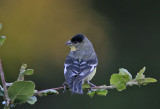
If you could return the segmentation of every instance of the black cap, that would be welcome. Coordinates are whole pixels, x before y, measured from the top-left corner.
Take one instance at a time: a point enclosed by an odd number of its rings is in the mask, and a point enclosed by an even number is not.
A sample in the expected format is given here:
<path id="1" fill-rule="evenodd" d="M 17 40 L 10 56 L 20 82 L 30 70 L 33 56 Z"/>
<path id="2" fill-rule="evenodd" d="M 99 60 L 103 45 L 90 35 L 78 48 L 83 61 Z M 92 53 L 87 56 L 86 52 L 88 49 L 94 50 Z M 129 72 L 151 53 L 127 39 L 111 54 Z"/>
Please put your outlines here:
<path id="1" fill-rule="evenodd" d="M 71 40 L 72 43 L 77 43 L 77 42 L 81 43 L 84 39 L 85 38 L 83 34 L 78 34 L 74 36 Z"/>

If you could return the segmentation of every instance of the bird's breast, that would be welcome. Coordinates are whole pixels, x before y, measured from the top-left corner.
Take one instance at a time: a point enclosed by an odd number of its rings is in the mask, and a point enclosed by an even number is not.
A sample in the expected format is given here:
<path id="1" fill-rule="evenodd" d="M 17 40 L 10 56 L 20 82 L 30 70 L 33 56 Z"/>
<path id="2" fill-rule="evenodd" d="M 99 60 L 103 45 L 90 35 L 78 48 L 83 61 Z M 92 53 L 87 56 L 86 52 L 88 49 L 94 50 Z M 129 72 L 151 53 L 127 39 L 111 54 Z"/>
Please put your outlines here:
<path id="1" fill-rule="evenodd" d="M 84 82 L 89 81 L 93 78 L 96 72 L 96 67 L 90 74 L 83 79 Z"/>

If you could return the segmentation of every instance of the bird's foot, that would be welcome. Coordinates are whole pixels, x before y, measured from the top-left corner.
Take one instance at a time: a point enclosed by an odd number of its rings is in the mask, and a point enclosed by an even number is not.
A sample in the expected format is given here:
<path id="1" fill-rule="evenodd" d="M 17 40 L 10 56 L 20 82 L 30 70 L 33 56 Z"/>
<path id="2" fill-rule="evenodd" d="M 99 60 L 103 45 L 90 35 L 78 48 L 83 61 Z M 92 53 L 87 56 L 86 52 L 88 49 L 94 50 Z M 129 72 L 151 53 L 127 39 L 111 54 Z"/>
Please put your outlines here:
<path id="1" fill-rule="evenodd" d="M 67 82 L 65 81 L 63 84 L 64 89 L 63 93 L 67 92 L 66 91 Z"/>
<path id="2" fill-rule="evenodd" d="M 88 81 L 86 82 L 92 87 L 94 87 L 97 86 L 92 83 Z"/>
<path id="3" fill-rule="evenodd" d="M 96 87 L 97 86 L 92 83 L 88 81 L 87 82 L 90 86 L 90 90 L 92 90 L 92 87 Z"/>

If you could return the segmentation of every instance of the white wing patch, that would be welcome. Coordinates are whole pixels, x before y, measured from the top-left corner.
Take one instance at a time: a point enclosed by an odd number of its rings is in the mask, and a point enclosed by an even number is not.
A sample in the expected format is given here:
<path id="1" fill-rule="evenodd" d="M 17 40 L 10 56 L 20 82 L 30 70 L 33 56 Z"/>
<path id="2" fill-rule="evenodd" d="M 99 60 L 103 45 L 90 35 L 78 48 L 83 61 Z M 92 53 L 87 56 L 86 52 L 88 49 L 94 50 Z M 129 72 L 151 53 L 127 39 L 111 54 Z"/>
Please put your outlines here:
<path id="1" fill-rule="evenodd" d="M 77 61 L 72 61 L 74 62 L 72 63 L 79 64 L 79 62 Z"/>
<path id="2" fill-rule="evenodd" d="M 74 76 L 79 73 L 79 72 L 74 69 L 72 69 L 75 73 L 72 74 L 72 76 Z M 75 74 L 75 73 L 77 73 Z"/>
<path id="3" fill-rule="evenodd" d="M 86 64 L 86 62 L 81 62 L 83 63 L 79 63 L 82 65 Z"/>
<path id="4" fill-rule="evenodd" d="M 64 74 L 66 74 L 67 70 L 67 66 L 70 66 L 68 64 L 64 64 Z"/>
<path id="5" fill-rule="evenodd" d="M 83 72 L 78 75 L 82 76 L 85 76 L 85 74 Z"/>
<path id="6" fill-rule="evenodd" d="M 97 65 L 97 63 L 95 64 L 89 64 L 91 65 L 88 65 L 92 67 L 90 71 L 91 72 L 94 70 Z"/>

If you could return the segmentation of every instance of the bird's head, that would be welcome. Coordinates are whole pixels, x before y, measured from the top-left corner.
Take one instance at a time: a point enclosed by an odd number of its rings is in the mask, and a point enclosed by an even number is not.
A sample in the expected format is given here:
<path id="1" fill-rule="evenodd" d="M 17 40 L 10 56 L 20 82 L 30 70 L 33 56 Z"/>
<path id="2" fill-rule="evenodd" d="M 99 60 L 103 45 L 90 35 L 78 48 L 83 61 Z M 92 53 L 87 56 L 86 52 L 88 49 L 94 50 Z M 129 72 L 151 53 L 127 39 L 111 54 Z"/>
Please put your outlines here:
<path id="1" fill-rule="evenodd" d="M 88 49 L 93 48 L 91 43 L 87 38 L 87 37 L 82 34 L 78 34 L 74 36 L 71 38 L 72 39 L 65 43 L 66 45 L 70 46 L 71 50 L 71 51 L 75 51 L 81 49 L 85 49 L 90 48 Z"/>

